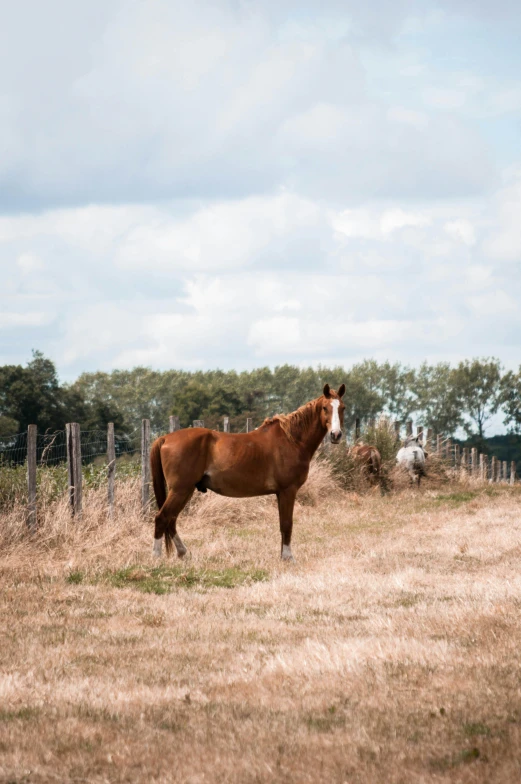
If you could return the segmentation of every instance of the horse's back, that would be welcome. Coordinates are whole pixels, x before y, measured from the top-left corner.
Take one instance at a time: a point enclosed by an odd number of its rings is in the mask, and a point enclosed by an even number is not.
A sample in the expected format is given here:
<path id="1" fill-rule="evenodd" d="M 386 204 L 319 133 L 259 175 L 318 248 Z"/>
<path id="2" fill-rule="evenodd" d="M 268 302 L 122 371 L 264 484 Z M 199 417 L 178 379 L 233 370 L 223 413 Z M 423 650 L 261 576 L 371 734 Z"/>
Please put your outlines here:
<path id="1" fill-rule="evenodd" d="M 362 444 L 352 447 L 352 453 L 354 458 L 365 465 L 370 472 L 377 474 L 381 467 L 381 456 L 379 450 L 375 447 L 369 445 Z"/>
<path id="2" fill-rule="evenodd" d="M 398 464 L 408 469 L 423 469 L 425 462 L 425 455 L 423 449 L 420 447 L 407 446 L 399 449 L 396 458 Z"/>

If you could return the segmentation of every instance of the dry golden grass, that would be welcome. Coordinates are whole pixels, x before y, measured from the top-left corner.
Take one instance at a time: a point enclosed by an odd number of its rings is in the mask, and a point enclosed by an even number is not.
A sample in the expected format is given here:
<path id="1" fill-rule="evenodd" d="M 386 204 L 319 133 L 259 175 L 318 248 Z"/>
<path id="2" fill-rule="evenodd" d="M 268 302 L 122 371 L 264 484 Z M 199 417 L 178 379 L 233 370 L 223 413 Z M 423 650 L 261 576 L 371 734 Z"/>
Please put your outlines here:
<path id="1" fill-rule="evenodd" d="M 40 532 L 30 540 L 23 532 L 20 509 L 4 517 L 1 531 L 0 780 L 7 782 L 285 782 L 518 782 L 521 765 L 521 578 L 520 574 L 521 494 L 518 488 L 451 485 L 428 486 L 420 493 L 407 489 L 387 495 L 341 493 L 323 465 L 316 465 L 297 511 L 292 548 L 299 562 L 294 566 L 280 563 L 276 506 L 272 498 L 232 501 L 209 494 L 195 498 L 178 527 L 191 553 L 187 564 L 163 560 L 160 566 L 151 558 L 152 525 L 139 519 L 137 485 L 119 486 L 116 520 L 105 520 L 103 496 L 89 492 L 83 522 L 70 523 L 65 503 L 43 510 Z"/>

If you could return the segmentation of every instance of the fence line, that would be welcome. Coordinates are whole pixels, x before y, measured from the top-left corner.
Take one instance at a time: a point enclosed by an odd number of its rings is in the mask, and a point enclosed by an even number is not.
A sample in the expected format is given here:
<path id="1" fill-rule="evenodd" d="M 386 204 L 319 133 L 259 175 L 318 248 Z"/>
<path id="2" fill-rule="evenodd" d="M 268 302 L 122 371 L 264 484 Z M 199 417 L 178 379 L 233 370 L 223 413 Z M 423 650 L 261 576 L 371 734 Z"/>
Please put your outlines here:
<path id="1" fill-rule="evenodd" d="M 139 435 L 137 430 L 121 435 L 115 434 L 113 423 L 109 423 L 106 432 L 99 430 L 81 431 L 79 423 L 67 423 L 65 430 L 52 433 L 38 434 L 36 425 L 29 425 L 27 432 L 0 439 L 0 463 L 14 466 L 26 464 L 27 478 L 27 500 L 26 522 L 29 529 L 34 529 L 37 522 L 37 466 L 57 465 L 66 461 L 67 467 L 69 501 L 72 515 L 77 521 L 82 517 L 82 466 L 102 456 L 107 460 L 107 513 L 112 518 L 115 507 L 115 484 L 118 458 L 124 455 L 135 456 L 139 453 L 141 466 L 141 502 L 143 513 L 147 514 L 150 507 L 150 449 L 151 437 L 150 420 L 143 418 Z M 449 464 L 458 475 L 465 475 L 481 482 L 515 484 L 517 478 L 515 461 L 500 461 L 493 454 L 490 459 L 475 448 L 462 447 L 439 434 L 434 435 L 432 428 L 427 429 L 426 438 L 423 426 L 417 426 L 417 437 L 423 440 L 427 448 Z M 173 415 L 169 417 L 169 433 L 180 429 L 179 416 Z M 358 417 L 355 421 L 354 434 L 355 442 L 361 436 L 361 421 Z M 248 416 L 244 427 L 239 432 L 252 432 L 254 420 Z M 396 441 L 400 440 L 401 422 L 393 422 Z M 231 432 L 230 419 L 227 415 L 223 420 L 223 432 Z M 407 436 L 412 435 L 412 419 L 405 423 Z M 204 420 L 193 420 L 193 427 L 204 427 Z"/>

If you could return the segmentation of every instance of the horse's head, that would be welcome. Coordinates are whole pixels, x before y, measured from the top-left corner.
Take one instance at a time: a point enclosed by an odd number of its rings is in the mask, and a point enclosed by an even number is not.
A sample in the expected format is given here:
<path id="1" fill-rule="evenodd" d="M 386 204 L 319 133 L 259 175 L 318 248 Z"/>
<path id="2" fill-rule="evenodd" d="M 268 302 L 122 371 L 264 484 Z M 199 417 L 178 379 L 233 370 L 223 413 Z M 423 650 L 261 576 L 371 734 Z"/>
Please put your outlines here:
<path id="1" fill-rule="evenodd" d="M 345 384 L 342 384 L 336 392 L 330 388 L 326 383 L 323 389 L 323 396 L 320 400 L 321 408 L 320 416 L 322 425 L 327 429 L 332 443 L 337 444 L 341 441 L 345 406 L 342 401 L 345 391 Z"/>

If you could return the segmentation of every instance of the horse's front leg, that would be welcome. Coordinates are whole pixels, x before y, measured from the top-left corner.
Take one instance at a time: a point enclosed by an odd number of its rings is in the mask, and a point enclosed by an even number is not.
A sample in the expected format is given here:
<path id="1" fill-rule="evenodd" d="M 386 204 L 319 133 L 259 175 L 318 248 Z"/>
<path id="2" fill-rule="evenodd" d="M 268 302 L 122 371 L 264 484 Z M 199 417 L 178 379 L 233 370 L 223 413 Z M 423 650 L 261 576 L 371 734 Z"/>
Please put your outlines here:
<path id="1" fill-rule="evenodd" d="M 291 541 L 293 522 L 293 513 L 296 496 L 298 488 L 292 487 L 280 491 L 277 495 L 281 536 L 281 556 L 282 560 L 293 562 L 294 560 L 291 550 Z"/>

